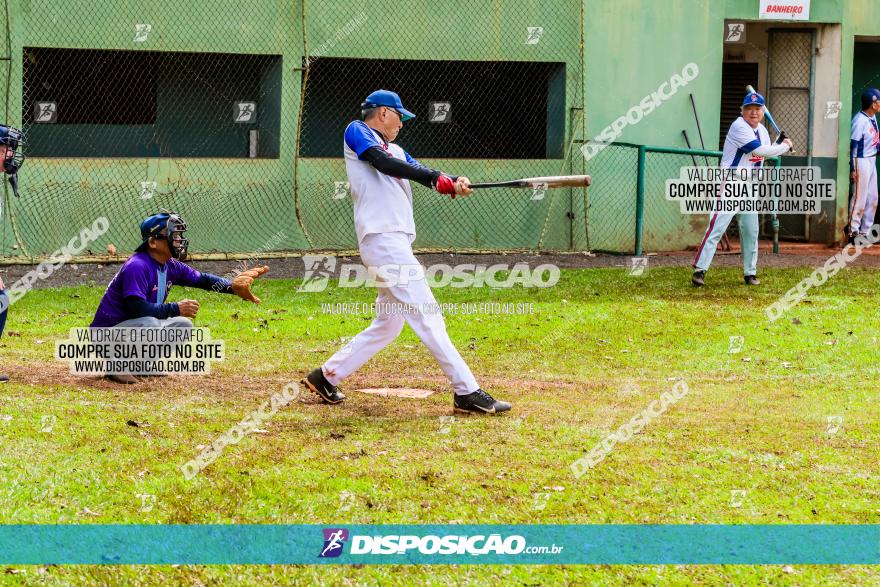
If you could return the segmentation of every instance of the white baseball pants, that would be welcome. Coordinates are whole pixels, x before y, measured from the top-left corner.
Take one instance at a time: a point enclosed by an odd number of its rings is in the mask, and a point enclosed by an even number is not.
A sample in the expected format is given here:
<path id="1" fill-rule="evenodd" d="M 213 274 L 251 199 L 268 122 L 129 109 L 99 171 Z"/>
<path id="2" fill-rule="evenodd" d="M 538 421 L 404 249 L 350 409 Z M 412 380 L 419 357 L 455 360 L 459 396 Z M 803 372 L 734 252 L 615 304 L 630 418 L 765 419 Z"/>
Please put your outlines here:
<path id="1" fill-rule="evenodd" d="M 867 235 L 873 225 L 878 203 L 878 189 L 876 161 L 874 157 L 856 158 L 856 168 L 858 175 L 855 195 L 850 216 L 850 232 Z"/>
<path id="2" fill-rule="evenodd" d="M 453 386 L 455 393 L 463 395 L 476 391 L 479 386 L 471 371 L 451 341 L 446 331 L 445 320 L 439 310 L 430 310 L 438 305 L 422 271 L 420 278 L 395 280 L 378 289 L 376 316 L 368 328 L 361 332 L 350 342 L 331 357 L 322 367 L 324 375 L 331 384 L 336 385 L 360 367 L 397 337 L 406 322 L 430 351 Z M 412 252 L 410 236 L 401 232 L 367 234 L 359 245 L 362 262 L 371 270 L 379 267 L 402 266 L 401 273 L 406 273 L 408 268 L 421 267 Z M 405 313 L 399 310 L 405 306 Z"/>
<path id="3" fill-rule="evenodd" d="M 759 221 L 757 213 L 740 213 L 738 216 L 740 241 L 744 275 L 756 275 L 757 269 Z M 718 244 L 735 214 L 731 213 L 713 213 L 710 217 L 710 221 L 705 235 L 697 252 L 694 264 L 695 269 L 705 271 L 709 269 Z"/>

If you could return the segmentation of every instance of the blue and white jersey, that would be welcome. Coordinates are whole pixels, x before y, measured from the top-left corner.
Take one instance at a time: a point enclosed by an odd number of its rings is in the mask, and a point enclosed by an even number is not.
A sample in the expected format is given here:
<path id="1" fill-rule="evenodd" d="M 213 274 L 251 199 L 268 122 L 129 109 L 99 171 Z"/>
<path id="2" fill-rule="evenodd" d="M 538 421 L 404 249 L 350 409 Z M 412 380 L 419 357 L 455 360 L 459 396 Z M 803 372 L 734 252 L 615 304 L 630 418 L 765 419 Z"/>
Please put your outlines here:
<path id="1" fill-rule="evenodd" d="M 880 147 L 880 131 L 878 131 L 878 124 L 875 116 L 867 116 L 862 110 L 854 116 L 851 126 L 851 147 L 852 155 L 857 158 L 875 157 Z"/>
<path id="2" fill-rule="evenodd" d="M 418 163 L 399 146 L 393 143 L 386 143 L 380 134 L 362 121 L 353 121 L 347 126 L 344 136 L 344 158 L 353 201 L 355 228 L 359 244 L 366 235 L 378 233 L 401 232 L 409 234 L 411 242 L 416 236 L 413 213 L 412 193 L 409 181 L 384 174 L 375 169 L 369 162 L 359 159 L 368 148 L 378 146 L 394 157 L 412 163 Z"/>
<path id="3" fill-rule="evenodd" d="M 728 168 L 738 168 L 759 167 L 763 166 L 764 158 L 753 154 L 754 151 L 763 145 L 771 145 L 769 134 L 764 125 L 759 123 L 757 128 L 753 128 L 740 116 L 732 124 L 728 132 L 724 145 L 721 163 L 721 167 Z"/>

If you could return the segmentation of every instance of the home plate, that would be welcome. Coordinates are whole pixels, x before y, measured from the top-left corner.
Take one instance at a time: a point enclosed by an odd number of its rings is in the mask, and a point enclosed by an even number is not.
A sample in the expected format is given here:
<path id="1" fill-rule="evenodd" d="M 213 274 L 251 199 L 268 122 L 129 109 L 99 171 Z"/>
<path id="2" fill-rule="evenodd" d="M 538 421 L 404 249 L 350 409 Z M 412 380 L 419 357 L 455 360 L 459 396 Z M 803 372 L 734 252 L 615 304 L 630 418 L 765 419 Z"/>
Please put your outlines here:
<path id="1" fill-rule="evenodd" d="M 415 399 L 425 399 L 434 393 L 434 391 L 426 389 L 404 388 L 374 388 L 370 389 L 362 389 L 354 390 L 363 393 L 387 397 L 397 397 Z"/>

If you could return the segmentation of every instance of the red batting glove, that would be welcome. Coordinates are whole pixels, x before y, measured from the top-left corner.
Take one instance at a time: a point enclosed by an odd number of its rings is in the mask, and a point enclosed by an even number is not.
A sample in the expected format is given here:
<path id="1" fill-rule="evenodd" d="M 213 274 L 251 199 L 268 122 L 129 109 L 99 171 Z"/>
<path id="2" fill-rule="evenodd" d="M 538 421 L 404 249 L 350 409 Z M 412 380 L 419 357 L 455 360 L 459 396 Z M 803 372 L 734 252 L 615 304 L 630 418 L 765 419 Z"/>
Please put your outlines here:
<path id="1" fill-rule="evenodd" d="M 441 175 L 436 182 L 435 188 L 440 194 L 450 195 L 454 200 L 456 196 L 455 184 L 451 178 L 445 175 Z"/>

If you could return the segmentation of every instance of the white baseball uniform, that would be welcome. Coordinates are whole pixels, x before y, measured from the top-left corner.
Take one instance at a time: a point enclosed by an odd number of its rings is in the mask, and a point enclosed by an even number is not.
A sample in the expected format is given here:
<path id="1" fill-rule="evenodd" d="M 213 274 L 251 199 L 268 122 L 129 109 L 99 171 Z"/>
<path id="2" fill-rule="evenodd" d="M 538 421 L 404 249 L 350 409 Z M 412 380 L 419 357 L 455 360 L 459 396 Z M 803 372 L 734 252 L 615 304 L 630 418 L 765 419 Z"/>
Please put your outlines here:
<path id="1" fill-rule="evenodd" d="M 880 144 L 880 133 L 877 121 L 875 116 L 868 116 L 861 110 L 854 116 L 851 126 L 851 158 L 854 162 L 853 167 L 857 172 L 856 192 L 853 198 L 850 214 L 850 233 L 866 235 L 873 225 L 878 203 L 878 186 L 877 179 L 876 158 Z"/>
<path id="2" fill-rule="evenodd" d="M 759 123 L 757 128 L 753 128 L 740 116 L 732 124 L 726 137 L 721 160 L 721 168 L 739 168 L 762 167 L 765 157 L 774 157 L 789 151 L 786 144 L 772 145 L 769 134 L 764 125 Z M 710 217 L 708 228 L 698 249 L 694 262 L 694 268 L 705 272 L 710 266 L 718 244 L 735 214 L 731 213 L 713 213 Z M 757 213 L 740 213 L 738 219 L 744 276 L 756 275 L 757 267 L 759 222 Z"/>
<path id="3" fill-rule="evenodd" d="M 436 301 L 411 247 L 415 237 L 411 187 L 408 180 L 391 177 L 380 172 L 359 157 L 370 147 L 380 147 L 396 158 L 417 164 L 399 145 L 386 142 L 382 135 L 361 121 L 354 121 L 345 129 L 344 158 L 353 201 L 355 226 L 362 261 L 369 269 L 397 265 L 403 275 L 416 266 L 422 275 L 414 279 L 399 279 L 379 288 L 377 299 L 377 315 L 369 326 L 321 366 L 326 379 L 333 385 L 337 385 L 397 337 L 406 321 L 431 352 L 452 384 L 456 394 L 464 395 L 476 391 L 479 386 L 470 370 L 448 336 L 442 314 L 436 308 Z M 389 304 L 407 308 L 406 312 L 395 311 L 397 307 L 388 308 Z"/>

